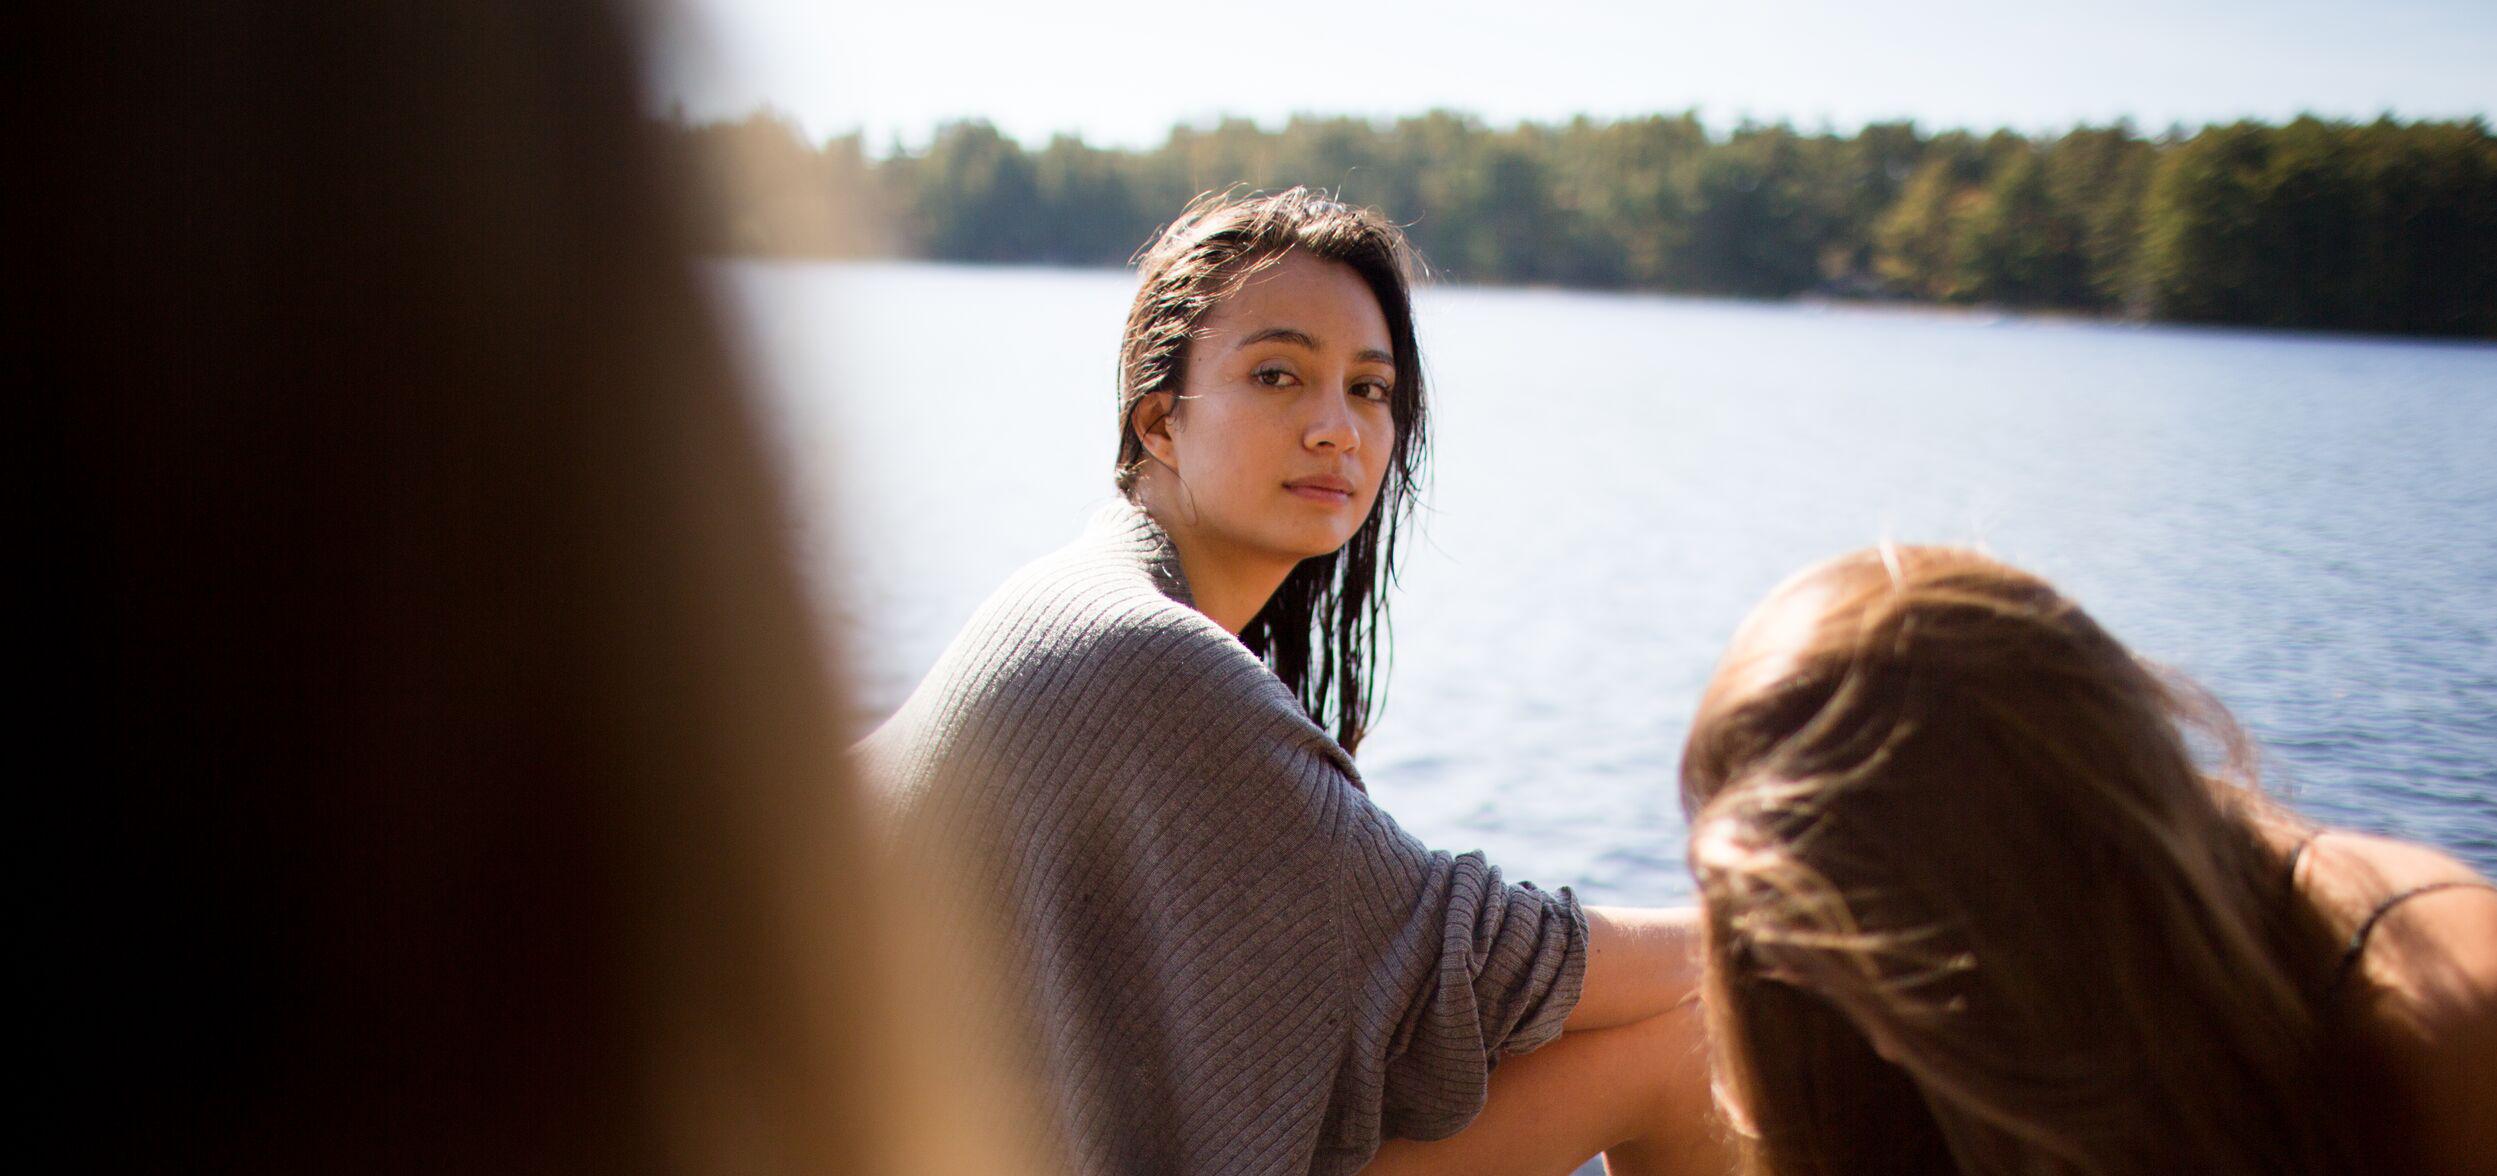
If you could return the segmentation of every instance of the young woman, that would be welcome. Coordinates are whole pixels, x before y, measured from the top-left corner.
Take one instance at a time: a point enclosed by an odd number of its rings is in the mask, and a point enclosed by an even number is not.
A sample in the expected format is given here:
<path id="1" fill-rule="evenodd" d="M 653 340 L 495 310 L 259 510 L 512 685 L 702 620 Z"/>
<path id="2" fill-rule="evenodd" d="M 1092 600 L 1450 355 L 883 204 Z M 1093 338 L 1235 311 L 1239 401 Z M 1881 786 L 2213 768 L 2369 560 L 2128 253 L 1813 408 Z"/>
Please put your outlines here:
<path id="1" fill-rule="evenodd" d="M 2213 701 L 2139 661 L 2045 582 L 1966 550 L 1911 548 L 1858 553 L 1809 570 L 1774 593 L 1742 627 L 1703 703 L 1688 744 L 1682 783 L 1707 921 L 1706 1005 L 1721 1104 L 1751 1172 L 2483 1172 L 2497 1149 L 2497 890 L 2452 858 L 2416 846 L 2306 826 L 2254 790 L 2248 744 Z M 2197 768 L 2196 746 L 2228 752 L 2220 770 Z"/>
<path id="2" fill-rule="evenodd" d="M 1030 1013 L 1030 1045 L 1080 1169 L 1103 1172 L 1347 1172 L 1363 1165 L 1387 1138 L 1443 1139 L 1477 1118 L 1494 1063 L 1579 1030 L 1561 1065 L 1531 1069 L 1501 1105 L 1524 1109 L 1578 1081 L 1597 1087 L 1565 1130 L 1509 1115 L 1442 1146 L 1451 1160 L 1521 1161 L 1563 1171 L 1602 1147 L 1642 1137 L 1639 1118 L 1670 1089 L 1696 1099 L 1688 1014 L 1673 1012 L 1695 979 L 1695 918 L 1686 912 L 1582 909 L 1571 895 L 1507 882 L 1478 855 L 1429 852 L 1368 800 L 1351 757 L 1369 723 L 1394 545 L 1423 459 L 1425 403 L 1402 236 L 1382 218 L 1300 191 L 1199 204 L 1148 249 L 1121 353 L 1117 483 L 1122 495 L 1080 542 L 1019 572 L 988 601 L 897 715 L 864 746 L 871 772 L 895 791 L 905 832 L 979 864 L 978 892 L 993 895 Z M 1629 1049 L 1678 1030 L 1685 1050 Z"/>

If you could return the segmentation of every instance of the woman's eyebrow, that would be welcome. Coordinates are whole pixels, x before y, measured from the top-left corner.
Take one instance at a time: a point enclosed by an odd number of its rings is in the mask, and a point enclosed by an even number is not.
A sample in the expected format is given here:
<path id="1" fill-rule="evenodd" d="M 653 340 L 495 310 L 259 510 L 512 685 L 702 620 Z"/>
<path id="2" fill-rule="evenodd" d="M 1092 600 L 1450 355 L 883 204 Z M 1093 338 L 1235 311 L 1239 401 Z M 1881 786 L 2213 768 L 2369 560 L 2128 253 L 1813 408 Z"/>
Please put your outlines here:
<path id="1" fill-rule="evenodd" d="M 1270 341 L 1279 341 L 1313 351 L 1320 350 L 1319 340 L 1306 332 L 1292 327 L 1279 326 L 1262 329 L 1244 338 L 1238 346 L 1243 348 Z"/>
<path id="2" fill-rule="evenodd" d="M 1278 341 L 1312 351 L 1322 350 L 1320 341 L 1305 331 L 1287 326 L 1265 328 L 1250 334 L 1236 346 L 1241 349 L 1271 341 Z M 1363 350 L 1355 356 L 1357 362 L 1378 363 L 1392 367 L 1395 362 L 1391 353 L 1379 349 L 1372 348 Z"/>

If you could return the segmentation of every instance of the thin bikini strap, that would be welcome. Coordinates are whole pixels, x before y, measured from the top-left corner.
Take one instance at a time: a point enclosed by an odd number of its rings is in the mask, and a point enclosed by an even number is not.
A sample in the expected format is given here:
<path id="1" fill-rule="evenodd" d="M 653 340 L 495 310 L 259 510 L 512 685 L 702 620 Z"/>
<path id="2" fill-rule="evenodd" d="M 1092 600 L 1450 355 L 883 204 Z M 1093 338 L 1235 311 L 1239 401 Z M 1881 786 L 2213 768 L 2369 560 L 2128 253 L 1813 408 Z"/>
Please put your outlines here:
<path id="1" fill-rule="evenodd" d="M 2461 888 L 2485 889 L 2497 893 L 2497 885 L 2485 881 L 2456 879 L 2429 883 L 2398 892 L 2379 903 L 2352 934 L 2336 967 L 2330 985 L 2326 991 L 2327 1001 L 2338 995 L 2359 960 L 2372 930 L 2394 907 L 2412 898 L 2439 891 Z"/>

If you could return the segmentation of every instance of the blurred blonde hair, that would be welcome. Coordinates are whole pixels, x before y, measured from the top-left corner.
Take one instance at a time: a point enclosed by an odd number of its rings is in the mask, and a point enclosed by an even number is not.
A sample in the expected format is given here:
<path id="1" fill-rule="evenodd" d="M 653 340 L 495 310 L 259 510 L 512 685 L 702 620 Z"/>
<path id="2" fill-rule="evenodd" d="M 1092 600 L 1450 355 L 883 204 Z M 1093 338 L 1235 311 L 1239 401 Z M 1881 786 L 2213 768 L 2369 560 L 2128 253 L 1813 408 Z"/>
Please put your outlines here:
<path id="1" fill-rule="evenodd" d="M 1048 1153 L 1017 1132 L 1019 1092 L 981 1060 L 982 1031 L 910 987 L 926 972 L 979 969 L 905 934 L 954 916 L 874 858 L 844 759 L 841 699 L 785 540 L 789 525 L 749 398 L 683 239 L 679 192 L 655 162 L 628 25 L 604 0 L 360 5 L 264 0 L 226 5 L 72 5 L 33 11 L 25 110 L 48 177 L 8 233 L 25 300 L 27 402 L 38 422 L 35 608 L 61 655 L 44 669 L 40 733 L 79 781 L 35 798 L 72 811 L 34 823 L 74 848 L 65 943 L 36 953 L 74 1044 L 49 1093 L 86 1114 L 74 1151 L 105 1171 L 776 1173 L 1033 1170 Z"/>
<path id="2" fill-rule="evenodd" d="M 2249 741 L 2208 696 L 2138 660 L 2044 581 L 1972 551 L 1887 547 L 1838 558 L 1790 580 L 1748 622 L 1703 701 L 1686 749 L 1681 785 L 1708 928 L 1707 1008 L 1722 1107 L 1738 1129 L 1747 1172 L 1788 1174 L 1862 1171 L 2283 1173 L 2326 1169 L 2333 1151 L 2316 1102 L 2321 1056 L 2315 971 L 2328 952 L 2319 923 L 2290 893 L 2284 864 L 2262 831 L 2285 818 L 2255 790 Z M 2220 762 L 2198 767 L 2195 742 Z"/>

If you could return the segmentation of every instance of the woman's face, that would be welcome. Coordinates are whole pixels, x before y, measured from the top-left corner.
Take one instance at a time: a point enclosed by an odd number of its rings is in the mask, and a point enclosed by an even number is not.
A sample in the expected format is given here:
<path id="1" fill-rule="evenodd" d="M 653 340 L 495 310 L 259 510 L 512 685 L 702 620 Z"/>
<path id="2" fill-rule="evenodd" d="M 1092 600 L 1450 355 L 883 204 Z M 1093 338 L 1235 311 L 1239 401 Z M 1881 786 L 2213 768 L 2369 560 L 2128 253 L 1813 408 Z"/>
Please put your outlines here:
<path id="1" fill-rule="evenodd" d="M 1379 493 L 1396 438 L 1390 398 L 1397 379 L 1387 321 L 1366 283 L 1349 266 L 1292 252 L 1258 272 L 1205 316 L 1188 344 L 1181 400 L 1148 433 L 1146 446 L 1177 478 L 1178 517 L 1165 523 L 1187 531 L 1206 555 L 1229 562 L 1296 562 L 1341 549 L 1367 517 Z"/>

